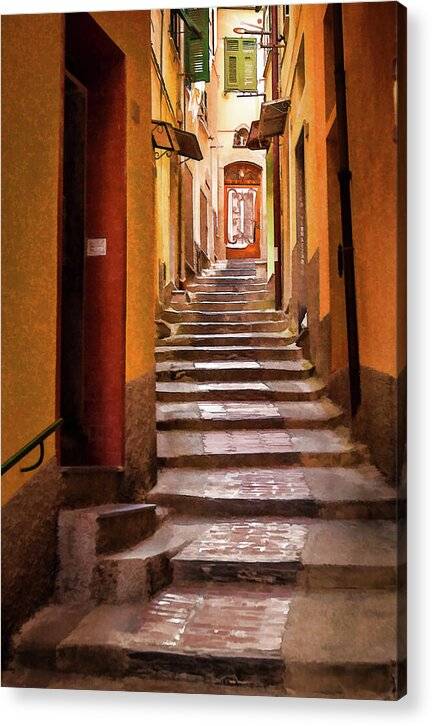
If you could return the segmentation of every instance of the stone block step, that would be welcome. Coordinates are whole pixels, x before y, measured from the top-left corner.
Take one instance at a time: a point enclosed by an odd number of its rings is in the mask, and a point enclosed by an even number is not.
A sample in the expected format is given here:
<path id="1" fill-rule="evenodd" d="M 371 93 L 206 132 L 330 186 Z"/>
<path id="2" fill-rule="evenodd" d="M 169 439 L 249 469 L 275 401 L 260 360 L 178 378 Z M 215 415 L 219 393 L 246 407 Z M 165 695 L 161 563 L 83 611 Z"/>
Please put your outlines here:
<path id="1" fill-rule="evenodd" d="M 320 399 L 325 394 L 325 387 L 322 381 L 314 377 L 306 380 L 286 381 L 257 381 L 200 383 L 184 382 L 157 382 L 156 387 L 157 400 L 161 402 L 202 401 L 200 402 L 219 401 L 308 401 Z"/>
<path id="2" fill-rule="evenodd" d="M 225 270 L 222 274 L 208 274 L 194 277 L 194 282 L 189 284 L 208 285 L 215 285 L 216 287 L 228 285 L 234 285 L 248 283 L 252 283 L 267 284 L 258 281 L 255 274 L 244 272 L 241 274 L 235 271 L 231 270 L 228 275 Z M 188 285 L 189 290 L 190 285 Z"/>
<path id="3" fill-rule="evenodd" d="M 267 296 L 255 301 L 253 300 L 239 301 L 235 300 L 230 302 L 223 299 L 214 299 L 195 302 L 173 301 L 170 302 L 170 309 L 177 311 L 216 312 L 221 313 L 225 311 L 230 313 L 234 312 L 253 311 L 265 311 L 267 310 L 274 311 L 274 304 L 270 297 Z"/>
<path id="4" fill-rule="evenodd" d="M 371 589 L 393 589 L 396 585 L 397 561 L 397 528 L 394 522 L 377 520 L 372 522 L 338 521 L 321 522 L 317 519 L 300 523 L 279 519 L 242 519 L 216 522 L 172 558 L 174 582 L 183 582 L 193 580 L 207 580 L 225 582 L 240 581 L 259 582 L 271 585 L 296 582 L 306 589 L 358 588 Z"/>
<path id="5" fill-rule="evenodd" d="M 221 312 L 203 311 L 185 310 L 181 311 L 168 308 L 163 314 L 163 319 L 170 323 L 190 323 L 194 322 L 203 323 L 245 323 L 286 320 L 283 312 L 279 311 L 264 310 L 242 311 L 244 310 Z"/>
<path id="6" fill-rule="evenodd" d="M 256 268 L 252 267 L 222 268 L 223 267 L 217 268 L 214 267 L 203 269 L 200 278 L 196 278 L 194 279 L 217 278 L 237 277 L 242 279 L 244 277 L 253 279 L 256 278 Z"/>
<path id="7" fill-rule="evenodd" d="M 206 293 L 222 295 L 229 293 L 257 293 L 262 292 L 267 294 L 267 284 L 263 281 L 242 281 L 235 278 L 213 278 L 202 282 L 190 283 L 186 289 L 190 294 L 199 293 Z"/>
<path id="8" fill-rule="evenodd" d="M 156 361 L 163 361 L 192 360 L 207 361 L 211 358 L 212 361 L 222 360 L 220 361 L 265 360 L 293 361 L 302 359 L 302 349 L 294 344 L 291 344 L 285 347 L 278 347 L 262 346 L 258 347 L 246 346 L 163 346 L 156 347 L 155 351 Z"/>
<path id="9" fill-rule="evenodd" d="M 147 601 L 157 592 L 172 581 L 171 558 L 179 551 L 204 532 L 209 525 L 201 522 L 178 522 L 168 518 L 152 536 L 123 551 L 99 557 L 93 572 L 91 591 L 91 599 L 95 602 L 107 602 L 113 604 Z"/>
<path id="10" fill-rule="evenodd" d="M 270 588 L 209 583 L 205 586 L 169 587 L 145 605 L 139 603 L 129 606 L 101 605 L 93 609 L 52 605 L 40 611 L 24 627 L 16 645 L 16 666 L 25 665 L 55 669 L 60 681 L 64 673 L 124 678 L 125 689 L 130 681 L 141 682 L 140 690 L 147 690 L 148 679 L 173 680 L 171 687 L 178 691 L 190 690 L 191 680 L 200 691 L 200 684 L 212 688 L 213 693 L 234 692 L 250 687 L 257 694 L 267 695 L 273 686 L 279 695 L 328 697 L 396 699 L 404 686 L 398 681 L 403 670 L 404 651 L 397 652 L 397 593 L 386 591 L 334 590 L 319 592 L 305 592 L 294 586 Z"/>
<path id="11" fill-rule="evenodd" d="M 254 334 L 262 332 L 273 333 L 281 332 L 287 330 L 288 324 L 286 320 L 266 321 L 254 320 L 256 321 L 236 322 L 191 322 L 179 323 L 175 331 L 176 335 L 201 335 L 249 333 Z"/>
<path id="12" fill-rule="evenodd" d="M 111 504 L 92 507 L 60 511 L 58 521 L 59 572 L 57 580 L 57 597 L 61 600 L 80 600 L 87 599 L 89 595 L 94 567 L 98 557 L 102 555 L 119 551 L 131 546 L 153 534 L 157 525 L 156 508 L 155 504 Z"/>
<path id="13" fill-rule="evenodd" d="M 264 346 L 271 347 L 285 347 L 293 343 L 295 339 L 294 337 L 280 333 L 281 334 L 265 333 L 254 334 L 248 333 L 240 333 L 204 335 L 174 335 L 158 340 L 159 346 L 205 346 L 242 346 L 249 345 L 252 347 Z"/>
<path id="14" fill-rule="evenodd" d="M 207 469 L 181 468 L 181 475 L 176 468 L 159 469 L 157 485 L 147 494 L 147 500 L 161 506 L 175 509 L 180 514 L 199 516 L 253 516 L 318 517 L 322 519 L 396 519 L 397 493 L 387 484 L 378 470 L 370 465 L 355 467 L 311 467 L 297 468 L 280 465 L 276 468 L 256 467 Z M 403 502 L 398 502 L 401 511 Z"/>
<path id="15" fill-rule="evenodd" d="M 188 294 L 191 303 L 215 303 L 219 302 L 224 304 L 233 303 L 253 303 L 255 307 L 260 300 L 274 307 L 271 298 L 267 290 L 247 290 L 245 291 L 232 292 L 228 291 L 210 291 L 204 292 L 194 291 L 189 291 Z M 229 308 L 233 307 L 229 304 Z"/>
<path id="16" fill-rule="evenodd" d="M 364 462 L 366 458 L 366 447 L 352 442 L 349 438 L 347 430 L 341 427 L 336 430 L 279 429 L 267 430 L 243 430 L 198 432 L 170 431 L 157 432 L 158 465 L 166 467 L 193 467 L 200 468 L 244 466 L 275 466 L 279 465 L 308 466 L 354 466 Z"/>
<path id="17" fill-rule="evenodd" d="M 302 402 L 217 402 L 157 403 L 157 426 L 159 430 L 169 430 L 180 429 L 192 431 L 243 429 L 254 429 L 258 427 L 262 429 L 285 428 L 329 428 L 341 424 L 344 418 L 343 411 L 326 398 L 322 398 L 318 401 Z"/>
<path id="18" fill-rule="evenodd" d="M 157 381 L 199 381 L 203 382 L 224 381 L 237 381 L 242 382 L 246 377 L 250 381 L 279 380 L 298 380 L 310 377 L 314 369 L 311 363 L 304 359 L 293 361 L 209 361 L 163 361 L 156 364 Z"/>

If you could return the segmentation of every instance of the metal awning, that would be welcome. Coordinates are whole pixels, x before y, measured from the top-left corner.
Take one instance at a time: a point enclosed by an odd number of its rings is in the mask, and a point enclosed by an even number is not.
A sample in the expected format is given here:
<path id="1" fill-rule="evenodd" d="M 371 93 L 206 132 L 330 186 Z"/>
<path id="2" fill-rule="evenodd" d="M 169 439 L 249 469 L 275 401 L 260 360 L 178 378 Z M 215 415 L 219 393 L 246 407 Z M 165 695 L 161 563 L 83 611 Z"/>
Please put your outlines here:
<path id="1" fill-rule="evenodd" d="M 200 148 L 198 140 L 195 134 L 183 130 L 175 127 L 172 127 L 175 133 L 178 146 L 178 154 L 184 157 L 199 161 L 203 159 L 203 155 Z"/>
<path id="2" fill-rule="evenodd" d="M 260 138 L 266 138 L 276 136 L 283 134 L 290 103 L 290 99 L 281 99 L 261 104 L 261 108 L 258 131 Z"/>
<path id="3" fill-rule="evenodd" d="M 152 129 L 152 139 L 153 147 L 165 150 L 171 152 L 179 150 L 179 146 L 174 127 L 169 123 L 165 121 L 152 119 L 153 128 Z"/>
<path id="4" fill-rule="evenodd" d="M 270 147 L 270 142 L 268 138 L 261 138 L 259 132 L 259 120 L 254 120 L 251 124 L 246 144 L 246 148 L 253 150 L 266 150 Z"/>

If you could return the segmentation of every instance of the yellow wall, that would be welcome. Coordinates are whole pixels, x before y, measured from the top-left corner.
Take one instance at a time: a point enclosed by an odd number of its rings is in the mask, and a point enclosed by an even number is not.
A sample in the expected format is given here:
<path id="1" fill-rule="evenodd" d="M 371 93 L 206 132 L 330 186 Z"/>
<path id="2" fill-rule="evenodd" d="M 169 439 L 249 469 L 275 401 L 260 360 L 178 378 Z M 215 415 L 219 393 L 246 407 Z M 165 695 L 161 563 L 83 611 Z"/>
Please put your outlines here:
<path id="1" fill-rule="evenodd" d="M 58 238 L 58 202 L 60 189 L 63 110 L 63 15 L 5 16 L 2 25 L 2 69 L 3 103 L 2 146 L 3 179 L 2 190 L 3 222 L 2 278 L 3 300 L 3 371 L 2 462 L 56 419 L 57 264 Z M 155 269 L 154 224 L 153 154 L 150 137 L 150 17 L 147 11 L 94 13 L 94 17 L 126 55 L 127 95 L 127 283 L 126 381 L 154 370 L 154 273 Z M 32 474 L 21 474 L 15 466 L 3 479 L 3 500 L 7 501 Z M 55 439 L 52 435 L 46 442 L 46 461 L 53 456 Z M 139 124 L 132 118 L 133 104 L 138 104 L 140 112 Z M 37 456 L 37 450 L 27 458 L 33 462 Z"/>
<path id="2" fill-rule="evenodd" d="M 396 362 L 397 334 L 396 285 L 396 179 L 397 147 L 394 141 L 393 60 L 396 56 L 396 3 L 349 3 L 343 6 L 350 159 L 352 174 L 352 208 L 357 288 L 357 301 L 361 365 L 395 376 L 400 372 Z M 327 138 L 335 121 L 335 108 L 325 112 L 324 18 L 327 5 L 292 5 L 286 48 L 282 55 L 281 94 L 291 98 L 291 108 L 285 133 L 281 140 L 281 146 L 289 145 L 289 154 L 282 153 L 282 203 L 289 199 L 290 215 L 284 214 L 283 235 L 286 257 L 290 258 L 296 239 L 295 200 L 295 146 L 304 123 L 308 133 L 305 144 L 308 262 L 319 249 L 319 320 L 331 312 L 332 340 L 331 371 L 345 366 L 347 362 L 343 281 L 337 275 L 335 253 L 340 236 L 334 211 L 328 203 L 328 182 L 339 199 L 338 184 L 334 168 L 328 178 Z M 303 93 L 299 94 L 295 78 L 295 69 L 302 35 L 305 43 L 305 85 Z M 288 304 L 292 286 L 290 265 L 285 265 L 284 302 Z"/>
<path id="3" fill-rule="evenodd" d="M 2 20 L 2 161 L 3 167 L 2 190 L 2 316 L 2 365 L 3 371 L 2 462 L 56 419 L 56 351 L 58 210 L 60 167 L 60 139 L 62 124 L 62 108 L 63 76 L 61 60 L 63 53 L 63 20 L 60 14 L 4 16 Z M 21 474 L 16 466 L 2 480 L 3 501 L 7 501 L 32 474 Z M 46 441 L 46 458 L 54 454 L 54 436 Z M 37 458 L 37 450 L 27 458 L 26 465 Z"/>
<path id="4" fill-rule="evenodd" d="M 155 274 L 153 154 L 149 130 L 151 115 L 149 91 L 150 77 L 150 13 L 145 11 L 91 13 L 94 18 L 126 55 L 127 101 L 127 311 L 126 334 L 126 381 L 130 380 L 154 369 L 154 287 L 153 282 Z M 136 123 L 132 116 L 133 104 L 139 104 L 140 122 Z"/>

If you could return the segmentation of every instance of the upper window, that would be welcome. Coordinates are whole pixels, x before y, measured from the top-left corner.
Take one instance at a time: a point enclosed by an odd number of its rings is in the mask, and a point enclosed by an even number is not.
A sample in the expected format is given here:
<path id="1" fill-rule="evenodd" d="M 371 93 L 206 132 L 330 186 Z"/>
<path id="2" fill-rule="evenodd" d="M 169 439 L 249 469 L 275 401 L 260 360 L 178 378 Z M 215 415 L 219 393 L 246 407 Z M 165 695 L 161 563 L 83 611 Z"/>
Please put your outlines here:
<path id="1" fill-rule="evenodd" d="M 257 91 L 257 43 L 256 39 L 244 38 L 225 38 L 224 72 L 225 80 L 225 92 L 234 91 Z"/>
<path id="2" fill-rule="evenodd" d="M 236 130 L 234 134 L 233 145 L 234 148 L 240 148 L 245 147 L 247 142 L 248 136 L 248 129 L 244 126 L 237 130 Z"/>
<path id="3" fill-rule="evenodd" d="M 180 35 L 181 31 L 180 26 L 180 22 L 181 22 L 179 13 L 175 10 L 170 10 L 170 18 L 169 31 L 177 51 L 180 52 Z"/>

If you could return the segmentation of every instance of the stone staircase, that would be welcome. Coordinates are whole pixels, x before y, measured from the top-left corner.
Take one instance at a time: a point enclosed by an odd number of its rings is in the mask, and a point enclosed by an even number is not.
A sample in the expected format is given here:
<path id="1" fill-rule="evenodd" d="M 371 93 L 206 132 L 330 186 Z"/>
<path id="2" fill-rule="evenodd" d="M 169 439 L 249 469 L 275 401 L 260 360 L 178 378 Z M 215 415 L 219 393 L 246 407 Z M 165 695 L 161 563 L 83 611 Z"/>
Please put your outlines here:
<path id="1" fill-rule="evenodd" d="M 397 651 L 397 565 L 396 495 L 369 460 L 366 448 L 351 440 L 342 412 L 325 396 L 325 387 L 287 329 L 284 314 L 274 310 L 265 282 L 257 278 L 254 261 L 219 263 L 204 271 L 164 313 L 172 335 L 159 341 L 156 350 L 157 381 L 158 483 L 141 505 L 110 505 L 62 512 L 59 521 L 59 571 L 55 601 L 37 613 L 16 637 L 14 663 L 5 684 L 61 687 L 374 698 L 396 699 L 402 654 Z"/>

